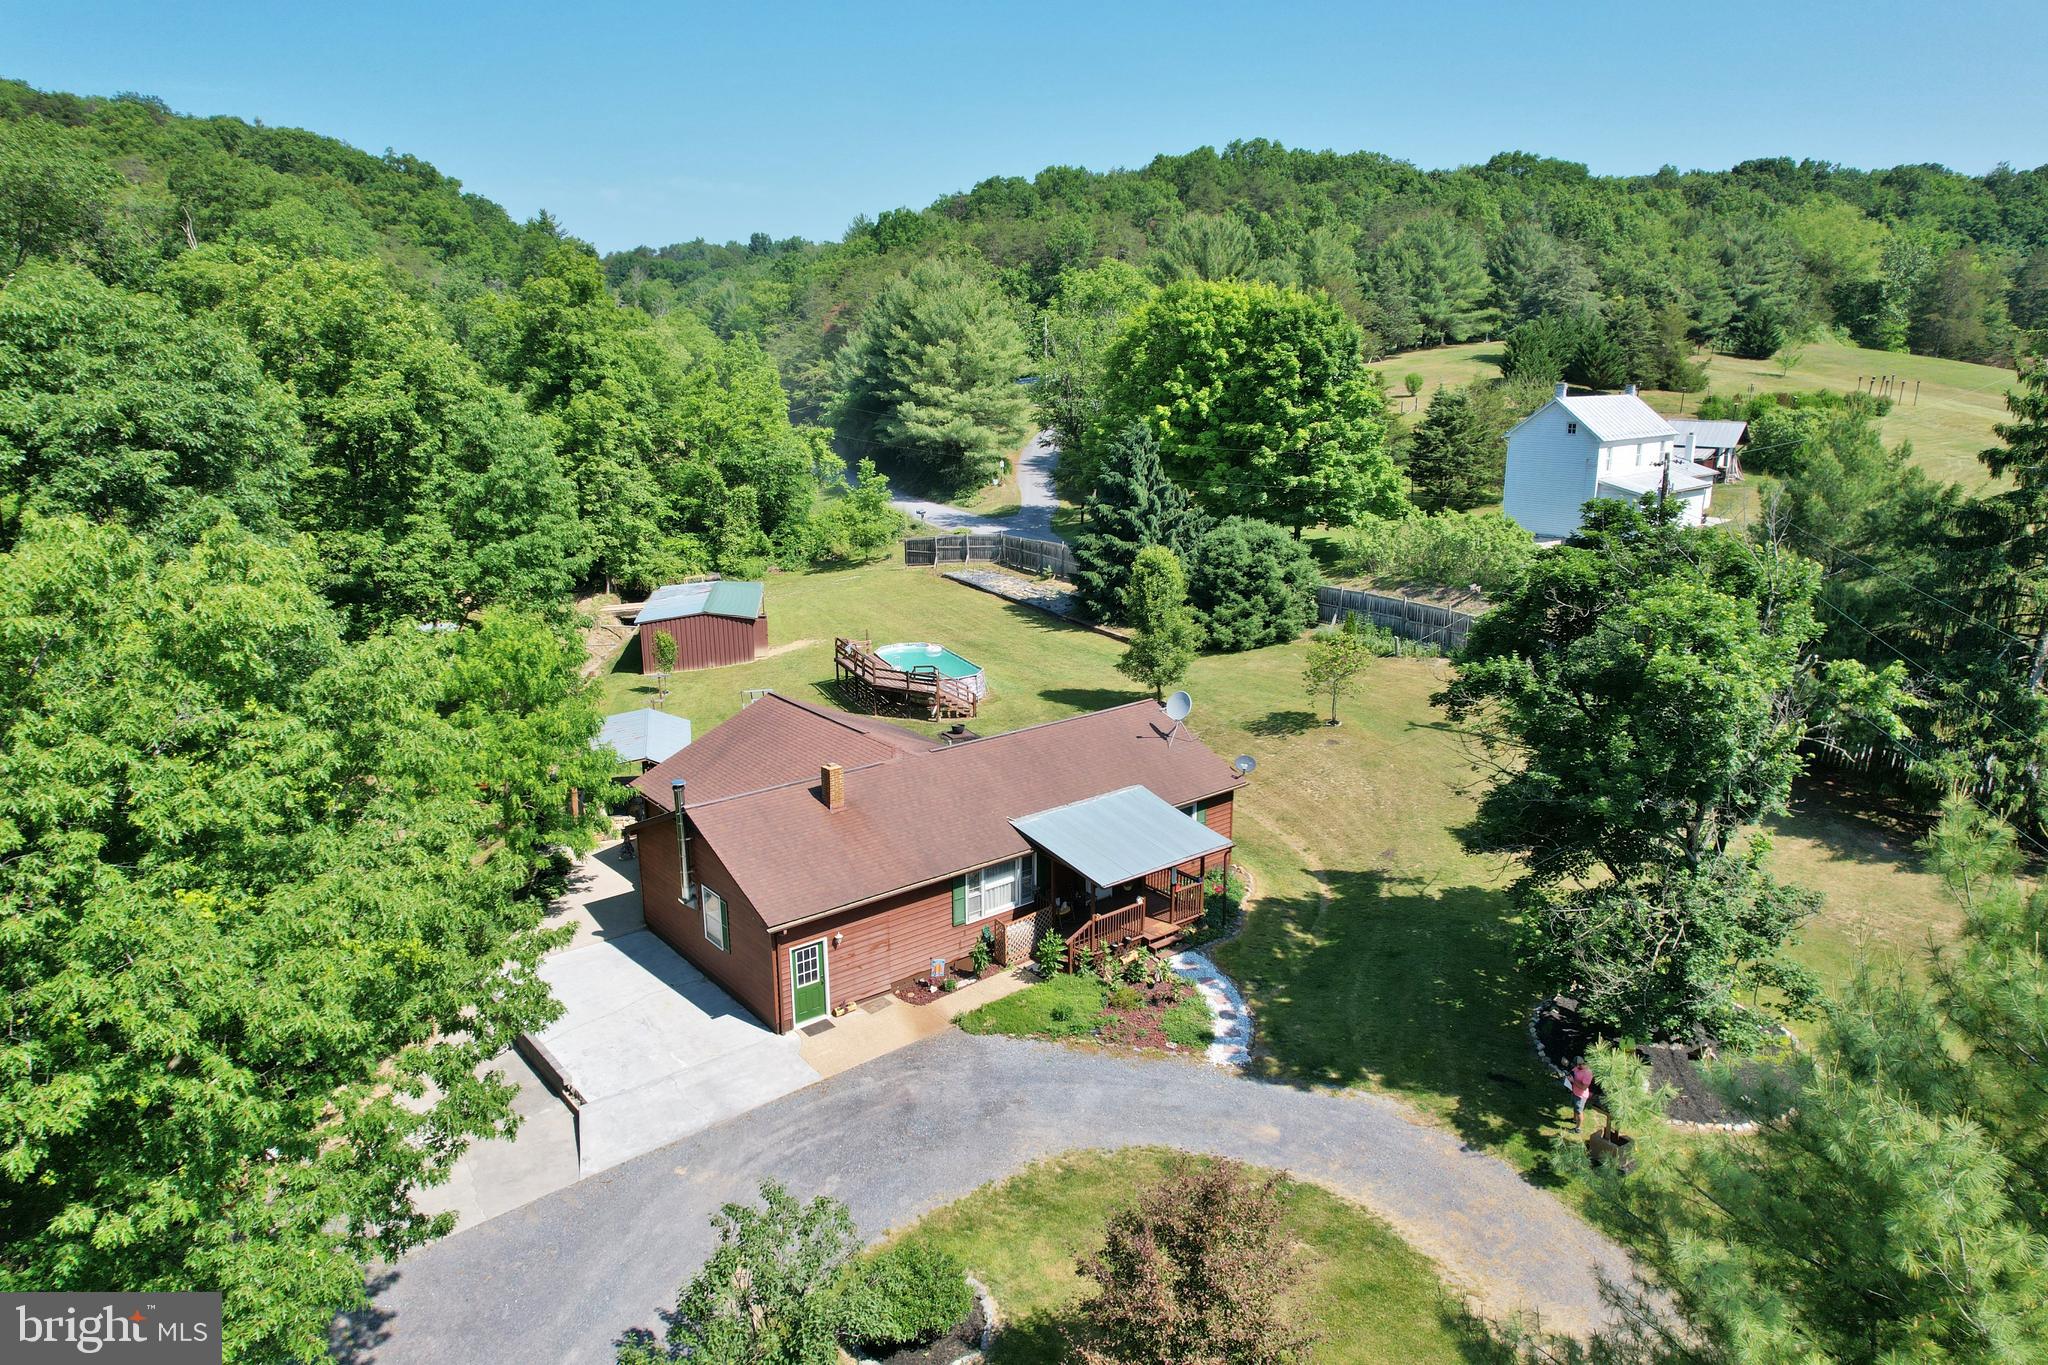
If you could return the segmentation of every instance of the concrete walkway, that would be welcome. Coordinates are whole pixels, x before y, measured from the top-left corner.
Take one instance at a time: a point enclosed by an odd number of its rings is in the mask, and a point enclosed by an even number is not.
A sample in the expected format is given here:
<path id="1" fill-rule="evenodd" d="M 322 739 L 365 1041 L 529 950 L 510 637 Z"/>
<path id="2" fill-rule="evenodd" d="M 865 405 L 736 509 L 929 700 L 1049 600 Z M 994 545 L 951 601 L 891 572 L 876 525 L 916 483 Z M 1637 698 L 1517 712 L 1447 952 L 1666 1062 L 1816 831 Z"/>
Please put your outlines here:
<path id="1" fill-rule="evenodd" d="M 910 1044 L 949 1030 L 959 1015 L 1034 984 L 1018 967 L 995 972 L 961 989 L 922 1005 L 909 1005 L 888 995 L 832 1020 L 832 1028 L 817 1034 L 800 1034 L 800 1056 L 821 1076 L 832 1076 L 877 1059 Z"/>
<path id="2" fill-rule="evenodd" d="M 892 498 L 892 506 L 941 530 L 988 534 L 1006 533 L 1027 538 L 1056 541 L 1065 540 L 1052 528 L 1052 515 L 1059 502 L 1051 480 L 1060 455 L 1049 431 L 1040 431 L 1019 454 L 1017 465 L 1020 511 L 1005 517 L 992 517 L 944 503 L 904 497 Z"/>
<path id="3" fill-rule="evenodd" d="M 1370 1095 L 1318 1093 L 1242 1079 L 1216 1068 L 1121 1057 L 953 1031 L 914 1044 L 426 1247 L 373 1280 L 374 1308 L 348 1325 L 338 1346 L 343 1360 L 388 1362 L 611 1361 L 616 1337 L 634 1325 L 660 1332 L 659 1315 L 715 1245 L 708 1218 L 724 1202 L 750 1198 L 759 1180 L 777 1177 L 800 1195 L 828 1194 L 847 1202 L 863 1234 L 873 1239 L 1042 1156 L 1079 1148 L 1161 1143 L 1290 1170 L 1373 1208 L 1491 1314 L 1533 1309 L 1550 1330 L 1581 1331 L 1605 1319 L 1595 1272 L 1626 1277 L 1626 1255 L 1498 1159 L 1462 1146 L 1452 1134 L 1416 1121 L 1398 1101 Z"/>

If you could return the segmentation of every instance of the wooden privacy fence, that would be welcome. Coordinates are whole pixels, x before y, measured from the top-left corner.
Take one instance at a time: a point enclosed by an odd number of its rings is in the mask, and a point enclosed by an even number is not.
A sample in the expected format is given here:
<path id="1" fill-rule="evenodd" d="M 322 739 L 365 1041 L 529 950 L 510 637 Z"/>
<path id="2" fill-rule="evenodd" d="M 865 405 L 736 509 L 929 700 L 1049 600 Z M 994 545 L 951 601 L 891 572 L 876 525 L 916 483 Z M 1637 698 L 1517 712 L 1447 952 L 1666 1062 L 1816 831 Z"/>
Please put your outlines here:
<path id="1" fill-rule="evenodd" d="M 1397 596 L 1358 589 L 1326 586 L 1317 590 L 1319 619 L 1325 623 L 1336 623 L 1353 614 L 1399 637 L 1437 645 L 1448 655 L 1462 647 L 1477 616 L 1473 614 Z"/>
<path id="2" fill-rule="evenodd" d="M 912 566 L 976 562 L 991 562 L 1024 572 L 1070 579 L 1075 569 L 1071 549 L 1064 543 L 1002 533 L 910 538 L 904 541 L 904 564 Z"/>

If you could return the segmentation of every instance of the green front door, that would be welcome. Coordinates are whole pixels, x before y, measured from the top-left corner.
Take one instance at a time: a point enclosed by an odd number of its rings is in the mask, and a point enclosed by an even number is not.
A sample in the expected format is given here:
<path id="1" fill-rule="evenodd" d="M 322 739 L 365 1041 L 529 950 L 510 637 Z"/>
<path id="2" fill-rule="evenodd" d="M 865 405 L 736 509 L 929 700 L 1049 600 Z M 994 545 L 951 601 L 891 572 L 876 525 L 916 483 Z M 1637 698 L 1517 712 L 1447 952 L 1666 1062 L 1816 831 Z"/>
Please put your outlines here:
<path id="1" fill-rule="evenodd" d="M 827 1014 L 827 989 L 824 939 L 792 949 L 791 957 L 791 985 L 794 1023 L 800 1024 Z"/>

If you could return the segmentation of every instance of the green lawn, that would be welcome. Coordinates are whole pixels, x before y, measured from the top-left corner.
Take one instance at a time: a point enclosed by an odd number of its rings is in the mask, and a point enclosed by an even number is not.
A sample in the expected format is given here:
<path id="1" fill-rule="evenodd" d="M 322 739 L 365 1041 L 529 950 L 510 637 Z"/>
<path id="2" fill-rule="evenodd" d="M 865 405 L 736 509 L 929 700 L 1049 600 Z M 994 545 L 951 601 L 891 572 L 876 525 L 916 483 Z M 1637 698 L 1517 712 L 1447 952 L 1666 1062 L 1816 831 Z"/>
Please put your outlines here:
<path id="1" fill-rule="evenodd" d="M 1322 727 L 1300 685 L 1305 644 L 1198 659 L 1187 685 L 1197 703 L 1189 724 L 1220 755 L 1253 754 L 1260 765 L 1237 804 L 1237 857 L 1254 872 L 1256 900 L 1243 935 L 1215 951 L 1243 986 L 1258 1023 L 1258 1065 L 1273 1077 L 1333 1087 L 1368 1086 L 1396 1093 L 1470 1140 L 1534 1169 L 1565 1109 L 1560 1089 L 1532 1058 L 1522 1020 L 1537 990 L 1515 965 L 1505 886 L 1512 865 L 1463 852 L 1454 832 L 1472 813 L 1476 778 L 1465 742 L 1428 704 L 1450 667 L 1440 660 L 1380 660 L 1341 709 L 1342 726 Z M 868 632 L 875 641 L 935 640 L 984 667 L 992 690 L 975 729 L 988 733 L 1143 696 L 1114 670 L 1119 642 L 941 579 L 935 572 L 879 563 L 864 569 L 770 578 L 767 601 L 775 642 L 808 642 L 752 664 L 677 675 L 669 705 L 702 733 L 740 708 L 743 689 L 761 687 L 829 704 L 833 634 Z M 1801 953 L 1835 983 L 1876 947 L 1909 948 L 1927 933 L 1950 933 L 1956 916 L 1931 879 L 1914 871 L 1910 832 L 1802 791 L 1799 811 L 1778 826 L 1780 868 L 1830 896 Z M 654 685 L 633 671 L 612 671 L 602 681 L 609 710 L 644 704 Z"/>
<path id="2" fill-rule="evenodd" d="M 1834 342 L 1815 342 L 1798 349 L 1801 361 L 1788 373 L 1781 373 L 1777 360 L 1755 361 L 1703 353 L 1712 392 L 1735 395 L 1816 390 L 1856 391 L 1860 376 L 1891 375 L 1905 379 L 1903 397 L 1882 422 L 1887 442 L 1912 441 L 1915 462 L 1934 477 L 1976 488 L 1991 482 L 1976 458 L 1979 451 L 1996 442 L 1991 427 L 2006 416 L 2004 394 L 2015 382 L 2013 371 L 1963 362 L 1869 350 Z M 1425 377 L 1424 400 L 1440 384 L 1455 386 L 1497 377 L 1502 343 L 1486 341 L 1405 353 L 1387 358 L 1376 367 L 1386 376 L 1390 392 L 1400 392 L 1404 375 L 1419 372 Z M 1699 397 L 1647 390 L 1644 397 L 1661 412 L 1676 413 L 1696 408 Z M 1715 515 L 1724 515 L 1721 492 L 1716 491 Z"/>
<path id="3" fill-rule="evenodd" d="M 961 1016 L 957 1022 L 968 1033 L 1056 1039 L 1087 1037 L 1105 1022 L 1109 992 L 1095 976 L 1062 974 L 985 1004 Z M 1184 1048 L 1203 1047 L 1213 1038 L 1207 1004 L 1191 990 L 1185 999 L 1177 1000 L 1165 1013 L 1160 1025 L 1170 1040 Z"/>
<path id="4" fill-rule="evenodd" d="M 1108 1213 L 1130 1197 L 1133 1187 L 1168 1171 L 1173 1155 L 1160 1149 L 1141 1148 L 1110 1152 L 1078 1152 L 1040 1163 L 927 1216 L 900 1236 L 945 1248 L 988 1286 L 1007 1325 L 992 1356 L 992 1365 L 1053 1365 L 1065 1358 L 1062 1325 L 1088 1288 L 1074 1268 L 1079 1257 L 1099 1247 Z M 1443 1289 L 1431 1263 L 1368 1212 L 1318 1187 L 1289 1180 L 1284 1183 L 1287 1231 L 1300 1247 L 1305 1278 L 1299 1303 L 1321 1335 L 1314 1358 L 1325 1365 L 1363 1365 L 1367 1362 L 1465 1362 L 1503 1359 L 1460 1303 Z"/>

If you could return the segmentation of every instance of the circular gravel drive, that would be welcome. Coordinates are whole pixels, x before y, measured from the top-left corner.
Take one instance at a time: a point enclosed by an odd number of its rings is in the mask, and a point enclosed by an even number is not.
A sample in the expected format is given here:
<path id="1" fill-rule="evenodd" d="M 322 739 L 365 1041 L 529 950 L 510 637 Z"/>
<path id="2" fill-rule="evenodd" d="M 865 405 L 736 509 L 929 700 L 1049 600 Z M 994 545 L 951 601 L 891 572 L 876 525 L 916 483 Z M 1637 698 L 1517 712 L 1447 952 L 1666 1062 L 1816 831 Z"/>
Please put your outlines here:
<path id="1" fill-rule="evenodd" d="M 750 1197 L 761 1178 L 777 1177 L 799 1195 L 828 1194 L 847 1202 L 864 1235 L 874 1238 L 1044 1156 L 1075 1149 L 1164 1144 L 1286 1170 L 1354 1198 L 1386 1219 L 1488 1313 L 1533 1310 L 1547 1329 L 1580 1332 L 1604 1320 L 1597 1275 L 1626 1279 L 1626 1254 L 1502 1162 L 1410 1117 L 1397 1101 L 1367 1094 L 1324 1094 L 1247 1080 L 1212 1067 L 1094 1054 L 1047 1044 L 948 1032 L 807 1088 L 429 1246 L 386 1271 L 373 1282 L 374 1309 L 348 1326 L 342 1359 L 385 1362 L 611 1361 L 615 1338 L 634 1325 L 661 1331 L 659 1316 L 715 1243 L 707 1220 L 722 1202 Z"/>

